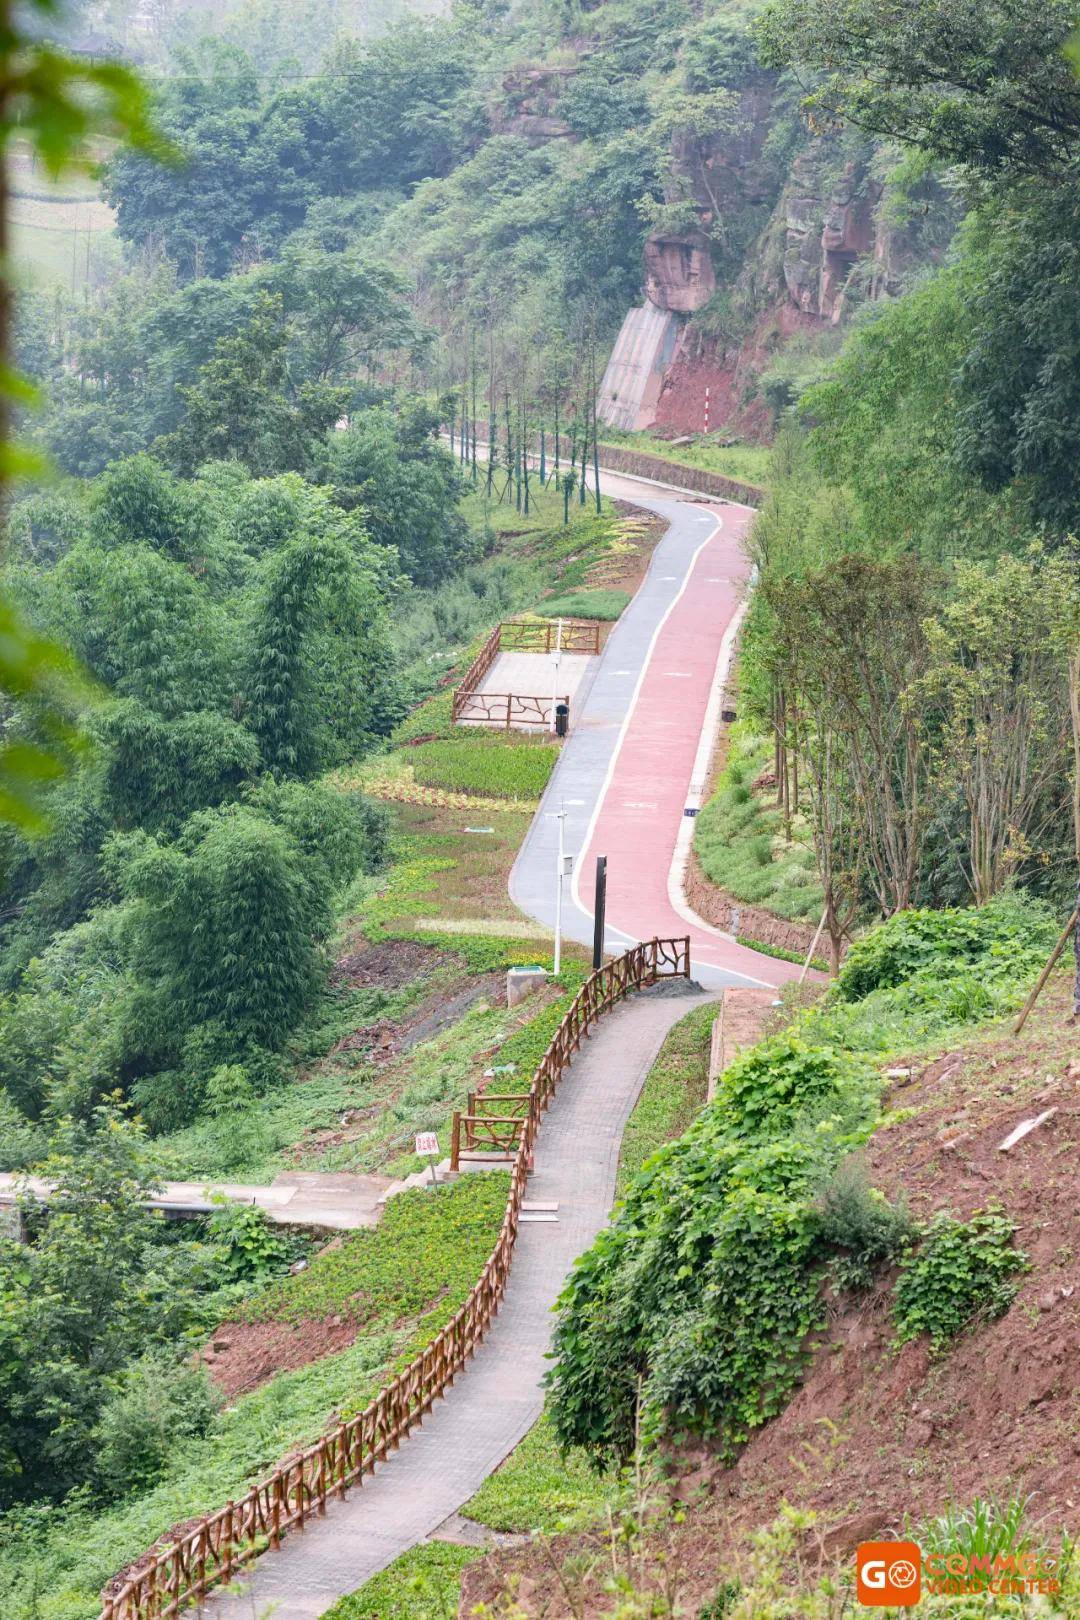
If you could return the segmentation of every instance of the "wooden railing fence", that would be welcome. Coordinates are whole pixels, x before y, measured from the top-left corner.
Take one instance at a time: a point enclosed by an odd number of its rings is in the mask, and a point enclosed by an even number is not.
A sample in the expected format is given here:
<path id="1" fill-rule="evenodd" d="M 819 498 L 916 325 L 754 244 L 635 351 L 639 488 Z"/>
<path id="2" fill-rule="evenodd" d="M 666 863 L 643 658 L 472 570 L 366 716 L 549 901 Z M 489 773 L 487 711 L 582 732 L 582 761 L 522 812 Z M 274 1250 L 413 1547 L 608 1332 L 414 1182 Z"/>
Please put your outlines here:
<path id="1" fill-rule="evenodd" d="M 278 1548 L 283 1532 L 325 1512 L 328 1500 L 358 1483 L 394 1450 L 452 1383 L 482 1339 L 505 1291 L 523 1198 L 541 1118 L 563 1073 L 594 1022 L 632 990 L 652 984 L 664 976 L 690 976 L 689 937 L 643 942 L 594 972 L 579 991 L 552 1039 L 513 1118 L 516 1146 L 508 1199 L 499 1237 L 482 1273 L 463 1305 L 435 1338 L 360 1414 L 338 1425 L 314 1445 L 278 1466 L 268 1478 L 252 1486 L 242 1499 L 206 1516 L 171 1544 L 154 1551 L 115 1592 L 104 1594 L 100 1620 L 173 1620 L 188 1604 L 202 1600 L 213 1586 L 225 1583 L 263 1548 Z M 503 1107 L 509 1098 L 489 1099 Z"/>
<path id="2" fill-rule="evenodd" d="M 502 649 L 550 654 L 560 645 L 558 624 L 554 621 L 511 620 L 500 623 L 491 633 L 453 694 L 452 715 L 454 723 L 466 721 L 491 725 L 552 726 L 551 697 L 528 694 L 485 693 L 478 690 Z M 561 650 L 568 653 L 595 655 L 600 651 L 602 624 L 594 621 L 562 620 Z M 554 700 L 569 704 L 568 695 Z"/>
<path id="3" fill-rule="evenodd" d="M 502 648 L 545 654 L 554 652 L 558 644 L 563 652 L 591 655 L 599 655 L 602 624 L 598 621 L 582 621 L 563 619 L 561 621 L 549 620 L 513 620 L 504 622 L 499 626 Z"/>

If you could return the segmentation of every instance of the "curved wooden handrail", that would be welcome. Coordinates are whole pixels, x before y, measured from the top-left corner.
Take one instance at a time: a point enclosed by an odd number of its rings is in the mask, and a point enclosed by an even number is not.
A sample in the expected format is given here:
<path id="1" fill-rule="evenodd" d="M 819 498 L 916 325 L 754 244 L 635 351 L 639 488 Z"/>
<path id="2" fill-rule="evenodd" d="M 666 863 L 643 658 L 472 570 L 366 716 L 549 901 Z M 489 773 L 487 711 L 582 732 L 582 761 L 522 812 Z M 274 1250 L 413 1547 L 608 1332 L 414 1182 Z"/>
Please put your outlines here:
<path id="1" fill-rule="evenodd" d="M 188 1603 L 202 1599 L 213 1585 L 228 1583 L 238 1569 L 265 1548 L 276 1549 L 285 1531 L 326 1510 L 327 1501 L 358 1482 L 399 1445 L 458 1374 L 481 1341 L 505 1291 L 526 1183 L 542 1116 L 565 1069 L 595 1021 L 630 992 L 666 976 L 690 976 L 689 937 L 645 941 L 604 965 L 587 979 L 561 1021 L 533 1077 L 524 1114 L 514 1121 L 521 1127 L 502 1226 L 494 1250 L 465 1302 L 429 1345 L 357 1415 L 341 1423 L 313 1446 L 283 1463 L 241 1498 L 210 1514 L 152 1557 L 113 1595 L 104 1595 L 100 1620 L 173 1620 Z"/>

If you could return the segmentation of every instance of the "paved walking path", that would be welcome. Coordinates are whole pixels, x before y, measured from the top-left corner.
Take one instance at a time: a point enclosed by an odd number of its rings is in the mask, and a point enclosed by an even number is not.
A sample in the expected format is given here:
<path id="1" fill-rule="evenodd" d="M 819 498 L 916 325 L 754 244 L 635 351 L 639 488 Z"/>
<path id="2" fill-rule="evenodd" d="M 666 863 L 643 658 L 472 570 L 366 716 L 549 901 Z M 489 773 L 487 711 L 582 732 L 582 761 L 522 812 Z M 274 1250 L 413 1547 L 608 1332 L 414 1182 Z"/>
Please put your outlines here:
<path id="1" fill-rule="evenodd" d="M 531 719 L 521 703 L 516 705 L 512 729 L 545 734 L 550 726 L 550 707 L 553 696 L 557 701 L 568 700 L 572 716 L 583 696 L 599 660 L 593 655 L 560 653 L 557 671 L 554 654 L 511 651 L 500 652 L 476 690 L 479 694 L 505 696 L 509 694 L 540 700 L 541 715 Z M 497 727 L 503 723 L 497 713 L 490 722 L 467 720 L 462 723 Z"/>
<path id="2" fill-rule="evenodd" d="M 245 1581 L 246 1591 L 225 1590 L 208 1601 L 205 1612 L 219 1620 L 251 1620 L 267 1611 L 277 1620 L 312 1620 L 434 1530 L 468 1499 L 536 1422 L 542 1407 L 541 1383 L 552 1326 L 551 1309 L 572 1264 L 606 1223 L 614 1192 L 620 1144 L 626 1121 L 667 1031 L 700 993 L 680 979 L 640 993 L 602 1019 L 564 1076 L 541 1127 L 527 1199 L 559 1205 L 556 1222 L 520 1226 L 506 1296 L 488 1336 L 455 1385 L 393 1456 L 347 1498 L 287 1538 L 280 1552 L 263 1555 Z"/>
<path id="3" fill-rule="evenodd" d="M 198 1181 L 163 1182 L 160 1194 L 146 1200 L 146 1206 L 173 1218 L 213 1213 L 216 1198 L 261 1208 L 277 1224 L 303 1225 L 344 1231 L 377 1224 L 381 1213 L 380 1198 L 392 1179 L 387 1177 L 317 1172 L 292 1172 L 280 1174 L 272 1184 L 266 1186 Z M 26 1190 L 47 1204 L 53 1189 L 51 1181 L 5 1172 L 0 1175 L 0 1205 L 16 1203 L 19 1194 Z"/>
<path id="4" fill-rule="evenodd" d="M 558 811 L 565 810 L 565 848 L 576 858 L 573 882 L 564 896 L 564 932 L 578 941 L 592 943 L 595 856 L 608 856 L 606 945 L 613 952 L 624 950 L 628 941 L 689 933 L 695 978 L 713 987 L 736 984 L 776 986 L 798 975 L 798 967 L 748 949 L 691 913 L 682 893 L 682 872 L 690 847 L 694 819 L 683 812 L 703 803 L 710 755 L 720 721 L 721 699 L 750 572 L 742 543 L 754 514 L 751 508 L 659 498 L 633 478 L 602 477 L 605 493 L 624 496 L 666 518 L 669 526 L 652 559 L 646 579 L 608 638 L 595 676 L 577 708 L 571 732 L 510 877 L 511 898 L 530 916 L 553 927 Z"/>

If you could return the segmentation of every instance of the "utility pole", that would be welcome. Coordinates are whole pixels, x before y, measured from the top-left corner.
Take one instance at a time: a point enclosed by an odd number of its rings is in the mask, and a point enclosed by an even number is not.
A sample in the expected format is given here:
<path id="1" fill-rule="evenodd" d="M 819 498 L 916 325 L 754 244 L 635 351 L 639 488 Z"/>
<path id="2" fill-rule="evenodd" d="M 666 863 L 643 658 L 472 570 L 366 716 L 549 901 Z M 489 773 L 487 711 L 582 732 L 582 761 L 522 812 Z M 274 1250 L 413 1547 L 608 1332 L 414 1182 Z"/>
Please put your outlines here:
<path id="1" fill-rule="evenodd" d="M 593 967 L 594 972 L 600 969 L 603 963 L 606 906 L 607 856 L 598 856 L 596 860 L 595 879 Z"/>

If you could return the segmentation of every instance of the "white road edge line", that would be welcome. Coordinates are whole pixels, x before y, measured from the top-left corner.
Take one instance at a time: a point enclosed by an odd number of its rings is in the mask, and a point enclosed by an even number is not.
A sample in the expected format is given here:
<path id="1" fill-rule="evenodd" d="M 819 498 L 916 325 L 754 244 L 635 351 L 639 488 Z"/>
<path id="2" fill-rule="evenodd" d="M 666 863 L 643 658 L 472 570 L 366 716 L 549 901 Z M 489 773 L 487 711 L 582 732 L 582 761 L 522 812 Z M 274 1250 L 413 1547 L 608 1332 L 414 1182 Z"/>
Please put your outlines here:
<path id="1" fill-rule="evenodd" d="M 571 900 L 587 918 L 594 919 L 594 912 L 583 903 L 580 893 L 580 877 L 583 857 L 590 847 L 597 822 L 607 796 L 626 735 L 630 725 L 658 638 L 669 617 L 687 589 L 700 554 L 723 527 L 723 519 L 714 515 L 713 527 L 695 548 L 681 585 L 654 628 L 599 791 L 575 861 L 571 887 Z M 620 933 L 622 937 L 630 937 L 613 928 L 612 932 Z"/>
<path id="2" fill-rule="evenodd" d="M 701 553 L 723 529 L 723 516 L 712 514 L 714 521 L 710 532 L 696 547 L 685 572 L 682 584 L 654 629 L 597 798 L 575 861 L 571 885 L 571 900 L 581 914 L 594 921 L 594 912 L 583 903 L 580 892 L 582 857 L 590 847 L 597 822 L 607 797 L 618 761 L 659 636 L 668 619 L 689 586 Z M 721 642 L 708 705 L 690 782 L 700 780 L 699 764 L 704 749 L 707 763 L 715 744 L 715 718 L 710 728 L 710 714 L 715 715 L 732 655 L 735 637 L 748 604 L 744 601 L 730 623 Z M 690 910 L 681 894 L 673 896 L 669 871 L 668 888 L 669 898 L 678 916 L 726 943 L 737 943 L 732 935 L 726 934 L 706 923 Z M 775 985 L 738 970 L 719 969 L 751 985 L 773 989 Z M 604 932 L 629 941 L 634 937 L 608 923 Z M 679 847 L 677 842 L 673 864 L 678 860 Z M 719 964 L 705 962 L 706 967 L 720 968 Z M 692 836 L 692 818 L 682 818 L 689 824 Z M 683 837 L 683 827 L 680 823 L 679 837 Z"/>
<path id="3" fill-rule="evenodd" d="M 749 606 L 748 592 L 727 626 L 721 642 L 691 777 L 691 788 L 687 795 L 687 804 L 693 808 L 700 808 L 712 760 L 719 738 L 719 713 L 737 636 Z M 685 895 L 685 879 L 695 828 L 695 819 L 682 814 L 668 877 L 668 899 L 674 910 L 686 922 L 728 943 L 739 944 L 734 934 L 715 928 L 692 909 Z M 749 982 L 763 987 L 776 988 L 767 981 L 758 980 L 747 974 L 741 974 Z"/>

